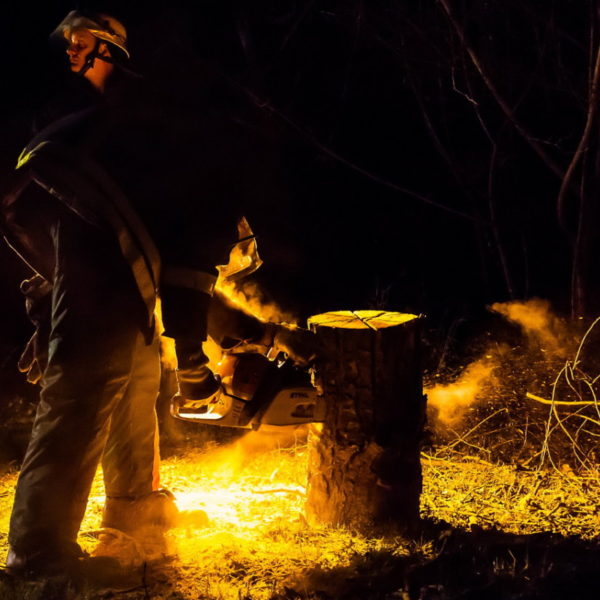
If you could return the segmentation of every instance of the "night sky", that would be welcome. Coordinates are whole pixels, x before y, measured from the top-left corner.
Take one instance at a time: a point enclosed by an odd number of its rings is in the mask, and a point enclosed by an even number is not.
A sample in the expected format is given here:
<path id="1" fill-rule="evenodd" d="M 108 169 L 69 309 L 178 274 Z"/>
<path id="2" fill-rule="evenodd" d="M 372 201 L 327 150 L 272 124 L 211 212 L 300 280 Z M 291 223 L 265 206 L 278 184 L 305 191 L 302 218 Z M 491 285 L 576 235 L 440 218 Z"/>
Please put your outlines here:
<path id="1" fill-rule="evenodd" d="M 466 47 L 439 2 L 275 0 L 212 2 L 72 3 L 54 1 L 32 5 L 13 3 L 3 13 L 0 175 L 5 180 L 31 134 L 34 121 L 51 99 L 72 85 L 62 49 L 50 46 L 48 35 L 72 8 L 98 9 L 120 18 L 128 28 L 134 68 L 155 84 L 198 104 L 199 113 L 208 107 L 266 130 L 277 151 L 277 185 L 268 202 L 249 210 L 265 266 L 253 277 L 284 306 L 302 317 L 325 310 L 379 308 L 428 314 L 430 327 L 442 332 L 456 319 L 477 319 L 490 302 L 539 296 L 550 299 L 564 315 L 570 311 L 573 238 L 581 224 L 585 198 L 595 198 L 598 139 L 593 129 L 586 161 L 576 170 L 573 190 L 584 180 L 585 193 L 567 195 L 567 226 L 561 228 L 555 211 L 560 179 L 530 147 L 533 137 L 564 173 L 585 125 L 590 30 L 596 36 L 587 2 L 454 1 L 455 19 L 499 93 L 531 136 L 527 141 L 507 116 L 473 64 Z M 27 272 L 5 247 L 1 251 L 1 343 L 7 355 L 26 338 L 28 329 L 17 287 Z M 580 254 L 593 257 L 595 212 L 586 207 Z M 585 258 L 588 297 L 594 298 L 593 259 Z"/>

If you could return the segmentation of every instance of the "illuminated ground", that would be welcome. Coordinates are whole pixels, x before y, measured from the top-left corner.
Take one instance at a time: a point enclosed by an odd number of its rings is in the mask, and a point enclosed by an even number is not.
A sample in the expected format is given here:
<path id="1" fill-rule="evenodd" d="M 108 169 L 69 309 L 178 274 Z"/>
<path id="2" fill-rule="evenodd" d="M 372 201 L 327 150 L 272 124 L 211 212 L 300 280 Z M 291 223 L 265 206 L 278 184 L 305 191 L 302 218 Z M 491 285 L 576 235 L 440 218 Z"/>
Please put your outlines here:
<path id="1" fill-rule="evenodd" d="M 54 596 L 39 584 L 15 584 L 0 580 L 0 598 L 104 598 L 117 593 L 119 598 L 212 599 L 218 600 L 306 598 L 454 598 L 449 589 L 463 585 L 452 580 L 456 573 L 445 571 L 424 577 L 434 565 L 444 564 L 445 557 L 469 555 L 468 574 L 477 560 L 488 565 L 492 583 L 506 577 L 521 578 L 523 584 L 554 573 L 546 563 L 552 560 L 552 552 L 598 559 L 593 540 L 600 532 L 600 486 L 595 476 L 577 477 L 570 473 L 520 471 L 508 466 L 496 466 L 476 460 L 455 460 L 427 455 L 423 458 L 425 488 L 422 503 L 424 515 L 447 523 L 429 526 L 417 540 L 369 539 L 345 531 L 308 528 L 302 513 L 306 451 L 300 442 L 290 448 L 277 448 L 278 441 L 253 434 L 232 446 L 164 461 L 164 484 L 177 494 L 182 510 L 205 510 L 210 521 L 206 523 L 197 512 L 170 536 L 177 559 L 159 571 L 150 573 L 129 591 L 84 591 L 74 595 L 66 589 Z M 95 546 L 103 490 L 99 479 L 94 486 L 80 542 L 89 551 Z M 0 539 L 5 553 L 7 525 L 16 473 L 6 473 L 0 481 Z M 443 589 L 447 595 L 427 595 L 429 588 Z M 546 553 L 538 566 L 534 558 L 543 548 Z"/>

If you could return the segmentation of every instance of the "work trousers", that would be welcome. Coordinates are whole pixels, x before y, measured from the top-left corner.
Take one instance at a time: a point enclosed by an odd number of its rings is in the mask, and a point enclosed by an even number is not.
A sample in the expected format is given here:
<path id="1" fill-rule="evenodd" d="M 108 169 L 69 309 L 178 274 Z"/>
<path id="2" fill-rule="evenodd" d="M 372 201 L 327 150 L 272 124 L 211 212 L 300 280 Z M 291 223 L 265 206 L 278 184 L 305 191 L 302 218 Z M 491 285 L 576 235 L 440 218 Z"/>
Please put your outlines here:
<path id="1" fill-rule="evenodd" d="M 10 525 L 9 542 L 15 550 L 24 553 L 77 551 L 76 539 L 98 463 L 102 459 L 106 496 L 134 498 L 146 495 L 158 487 L 158 451 L 155 403 L 160 383 L 159 342 L 146 326 L 145 309 L 130 272 L 111 233 L 102 231 L 65 209 L 51 227 L 55 264 L 53 280 L 51 322 L 48 347 L 48 361 L 42 376 L 42 390 L 30 440 L 18 480 Z"/>

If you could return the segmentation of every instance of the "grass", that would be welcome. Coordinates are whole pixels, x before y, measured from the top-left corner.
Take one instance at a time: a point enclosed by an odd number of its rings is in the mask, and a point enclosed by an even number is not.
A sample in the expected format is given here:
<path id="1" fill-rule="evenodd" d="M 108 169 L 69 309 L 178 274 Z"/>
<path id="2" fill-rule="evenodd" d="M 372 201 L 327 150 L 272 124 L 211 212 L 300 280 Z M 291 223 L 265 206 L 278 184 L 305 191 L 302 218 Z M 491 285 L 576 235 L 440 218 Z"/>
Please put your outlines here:
<path id="1" fill-rule="evenodd" d="M 347 530 L 309 527 L 302 514 L 306 448 L 301 442 L 284 449 L 273 440 L 263 443 L 255 433 L 227 447 L 191 453 L 164 461 L 164 484 L 175 492 L 186 512 L 183 524 L 169 535 L 171 547 L 177 558 L 161 568 L 138 570 L 131 582 L 119 589 L 74 586 L 65 580 L 21 582 L 0 578 L 0 598 L 39 600 L 82 598 L 92 600 L 111 597 L 138 599 L 274 600 L 344 598 L 400 598 L 404 600 L 455 598 L 588 598 L 600 592 L 594 574 L 600 553 L 596 543 L 600 529 L 600 487 L 597 475 L 550 470 L 535 471 L 456 454 L 455 449 L 430 451 L 423 456 L 422 532 L 414 539 L 365 537 Z M 95 545 L 102 501 L 101 476 L 97 476 L 79 541 L 88 551 Z M 5 552 L 7 527 L 16 473 L 8 471 L 0 480 L 0 542 Z"/>

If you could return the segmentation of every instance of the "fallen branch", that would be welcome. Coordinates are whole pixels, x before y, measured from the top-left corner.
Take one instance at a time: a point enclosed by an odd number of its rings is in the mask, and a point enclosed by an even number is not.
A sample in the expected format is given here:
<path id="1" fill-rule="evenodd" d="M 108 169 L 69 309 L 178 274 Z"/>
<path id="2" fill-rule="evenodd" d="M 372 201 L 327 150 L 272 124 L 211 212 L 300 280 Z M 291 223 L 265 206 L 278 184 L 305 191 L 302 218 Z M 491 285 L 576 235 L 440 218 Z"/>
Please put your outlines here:
<path id="1" fill-rule="evenodd" d="M 596 403 L 593 401 L 569 401 L 549 400 L 527 392 L 526 394 L 526 398 L 534 400 L 540 403 L 549 405 L 568 406 L 594 406 Z"/>

